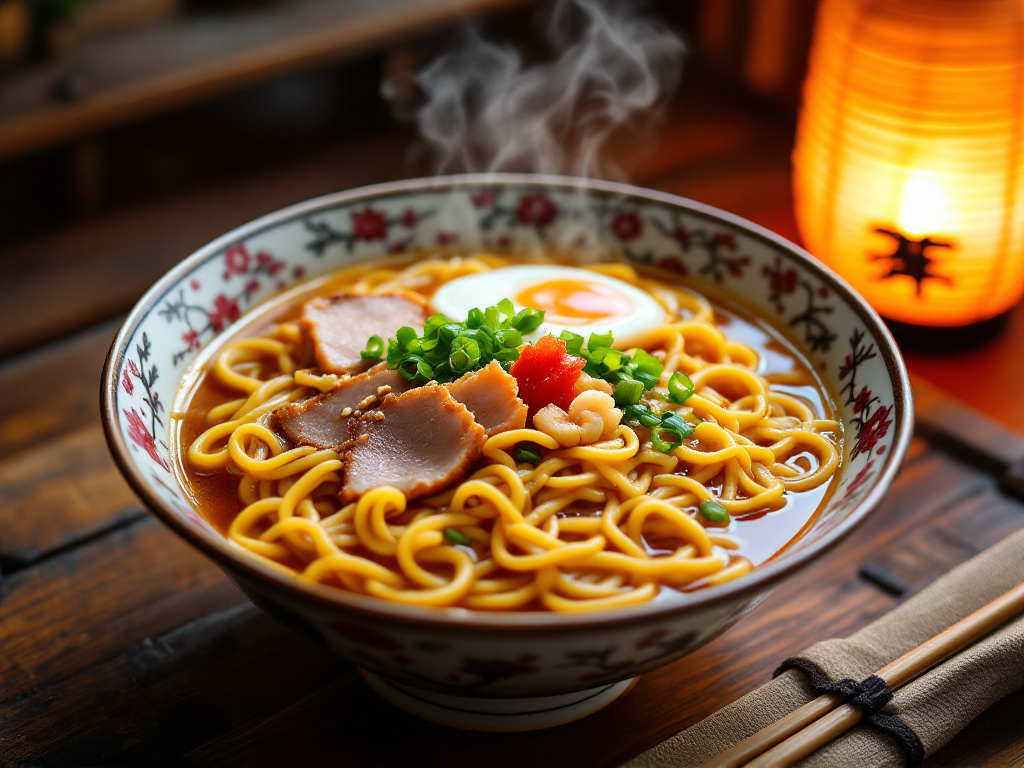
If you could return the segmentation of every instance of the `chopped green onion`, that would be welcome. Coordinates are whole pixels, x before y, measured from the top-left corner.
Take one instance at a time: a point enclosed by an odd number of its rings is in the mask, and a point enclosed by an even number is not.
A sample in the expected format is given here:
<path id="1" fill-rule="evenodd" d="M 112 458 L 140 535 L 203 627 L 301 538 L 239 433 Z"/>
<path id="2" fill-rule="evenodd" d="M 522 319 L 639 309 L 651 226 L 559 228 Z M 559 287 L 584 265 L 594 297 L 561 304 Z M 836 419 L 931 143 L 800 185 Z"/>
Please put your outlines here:
<path id="1" fill-rule="evenodd" d="M 613 333 L 610 331 L 604 334 L 591 333 L 587 345 L 590 352 L 595 353 L 600 349 L 610 348 L 613 342 Z"/>
<path id="2" fill-rule="evenodd" d="M 540 447 L 533 443 L 522 443 L 518 448 L 516 454 L 516 461 L 522 463 L 538 464 L 541 460 Z"/>
<path id="3" fill-rule="evenodd" d="M 718 523 L 728 523 L 730 519 L 729 513 L 721 503 L 711 500 L 705 500 L 700 503 L 700 513 L 710 521 Z"/>
<path id="4" fill-rule="evenodd" d="M 563 330 L 558 337 L 566 343 L 568 353 L 575 356 L 582 356 L 584 341 L 584 337 L 567 330 Z"/>
<path id="5" fill-rule="evenodd" d="M 360 352 L 361 358 L 366 359 L 380 359 L 384 354 L 384 341 L 379 335 L 373 335 L 367 342 L 366 348 Z"/>
<path id="6" fill-rule="evenodd" d="M 656 449 L 664 453 L 670 453 L 683 442 L 675 433 L 668 430 L 663 430 L 662 426 L 660 425 L 651 429 L 651 442 Z M 666 441 L 662 438 L 660 433 L 664 431 L 678 438 L 676 440 L 670 441 Z"/>
<path id="7" fill-rule="evenodd" d="M 471 545 L 472 541 L 469 536 L 466 535 L 456 529 L 451 527 L 447 527 L 444 533 L 446 538 L 453 543 L 467 546 Z"/>
<path id="8" fill-rule="evenodd" d="M 670 431 L 678 435 L 681 440 L 685 439 L 690 436 L 695 428 L 695 425 L 685 420 L 677 412 L 669 411 L 662 416 L 661 429 Z"/>
<path id="9" fill-rule="evenodd" d="M 642 383 L 633 379 L 623 378 L 615 385 L 614 394 L 614 398 L 617 405 L 631 405 L 639 403 L 644 393 L 644 387 Z"/>
<path id="10" fill-rule="evenodd" d="M 650 428 L 653 428 L 661 423 L 661 417 L 655 413 L 648 407 L 642 404 L 637 404 L 625 407 L 623 418 L 627 423 L 633 423 Z"/>
<path id="11" fill-rule="evenodd" d="M 544 315 L 543 311 L 530 308 L 524 308 L 512 319 L 511 323 L 514 328 L 522 334 L 528 334 L 534 331 L 543 323 Z"/>
<path id="12" fill-rule="evenodd" d="M 458 336 L 452 341 L 449 362 L 453 371 L 457 373 L 464 373 L 475 368 L 481 357 L 480 346 L 477 341 L 465 336 Z"/>
<path id="13" fill-rule="evenodd" d="M 421 336 L 413 327 L 401 327 L 387 344 L 387 364 L 390 369 L 397 370 L 406 379 L 418 385 L 433 380 L 443 383 L 451 382 L 465 374 L 482 368 L 496 360 L 507 370 L 518 358 L 524 334 L 534 331 L 544 321 L 543 311 L 526 308 L 517 314 L 511 300 L 503 299 L 496 306 L 470 309 L 464 323 L 454 322 L 442 314 L 434 314 L 424 324 Z M 374 337 L 368 341 L 364 358 L 372 352 L 377 359 L 384 354 L 384 341 Z"/>
<path id="14" fill-rule="evenodd" d="M 669 398 L 673 403 L 682 404 L 694 393 L 694 383 L 686 374 L 677 371 L 672 374 L 668 381 L 668 386 Z"/>

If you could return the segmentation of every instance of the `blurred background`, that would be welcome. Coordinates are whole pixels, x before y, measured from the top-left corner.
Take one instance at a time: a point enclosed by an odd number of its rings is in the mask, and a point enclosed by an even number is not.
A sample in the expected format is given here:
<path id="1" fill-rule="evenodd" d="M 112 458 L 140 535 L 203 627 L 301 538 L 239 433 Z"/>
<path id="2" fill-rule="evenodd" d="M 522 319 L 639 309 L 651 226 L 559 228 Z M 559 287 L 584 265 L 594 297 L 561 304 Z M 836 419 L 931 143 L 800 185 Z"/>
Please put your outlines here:
<path id="1" fill-rule="evenodd" d="M 363 184 L 432 173 L 436 166 L 409 117 L 418 105 L 412 74 L 464 39 L 468 20 L 489 40 L 518 47 L 526 60 L 552 58 L 542 19 L 552 5 L 528 0 L 0 0 L 0 359 L 28 350 L 87 324 L 116 320 L 165 269 L 210 239 L 256 216 L 314 196 Z M 664 0 L 640 5 L 683 39 L 687 49 L 681 78 L 653 132 L 618 131 L 604 148 L 630 181 L 721 205 L 795 238 L 789 179 L 796 111 L 814 20 L 815 0 Z M 394 83 L 389 101 L 381 94 L 384 80 Z"/>

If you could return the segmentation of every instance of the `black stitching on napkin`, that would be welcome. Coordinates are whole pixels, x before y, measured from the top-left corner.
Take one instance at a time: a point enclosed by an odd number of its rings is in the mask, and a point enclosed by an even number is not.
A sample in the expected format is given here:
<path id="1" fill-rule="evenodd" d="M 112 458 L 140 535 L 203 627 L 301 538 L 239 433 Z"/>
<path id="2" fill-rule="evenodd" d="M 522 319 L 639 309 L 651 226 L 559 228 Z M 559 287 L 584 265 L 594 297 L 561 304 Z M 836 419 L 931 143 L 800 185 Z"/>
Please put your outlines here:
<path id="1" fill-rule="evenodd" d="M 898 717 L 881 714 L 881 710 L 893 697 L 892 691 L 882 678 L 872 675 L 860 682 L 848 677 L 834 682 L 817 664 L 807 659 L 795 657 L 784 660 L 773 674 L 773 678 L 790 669 L 797 669 L 805 674 L 815 692 L 819 694 L 838 694 L 862 711 L 864 720 L 873 727 L 893 737 L 904 751 L 910 768 L 916 768 L 924 763 L 925 754 L 922 742 L 914 730 Z"/>

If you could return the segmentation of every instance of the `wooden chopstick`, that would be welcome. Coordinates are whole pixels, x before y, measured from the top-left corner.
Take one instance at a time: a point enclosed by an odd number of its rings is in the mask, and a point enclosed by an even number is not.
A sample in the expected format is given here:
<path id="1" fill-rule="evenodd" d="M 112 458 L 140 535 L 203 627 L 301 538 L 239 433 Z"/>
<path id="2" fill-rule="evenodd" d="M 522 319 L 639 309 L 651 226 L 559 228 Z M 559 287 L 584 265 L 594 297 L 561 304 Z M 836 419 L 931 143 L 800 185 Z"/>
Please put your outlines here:
<path id="1" fill-rule="evenodd" d="M 700 768 L 775 768 L 792 765 L 811 754 L 858 723 L 861 718 L 861 711 L 835 694 L 825 694 L 708 761 Z M 1024 582 L 876 672 L 894 691 L 938 665 L 995 629 L 1024 612 Z"/>

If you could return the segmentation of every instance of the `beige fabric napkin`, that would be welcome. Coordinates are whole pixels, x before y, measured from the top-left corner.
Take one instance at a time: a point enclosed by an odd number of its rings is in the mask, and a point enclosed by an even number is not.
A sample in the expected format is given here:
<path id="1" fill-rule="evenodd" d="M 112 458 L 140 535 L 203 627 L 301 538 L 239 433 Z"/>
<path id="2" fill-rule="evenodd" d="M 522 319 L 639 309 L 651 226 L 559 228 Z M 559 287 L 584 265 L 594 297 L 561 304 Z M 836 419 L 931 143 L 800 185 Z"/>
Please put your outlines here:
<path id="1" fill-rule="evenodd" d="M 1020 531 L 935 581 L 932 585 L 847 639 L 831 639 L 816 644 L 798 655 L 820 667 L 833 681 L 844 678 L 863 679 L 1024 581 L 1024 531 Z M 986 708 L 1024 685 L 1024 618 L 1016 619 L 899 690 L 880 714 L 895 716 L 914 731 L 926 756 L 935 752 Z M 727 749 L 816 697 L 807 677 L 802 671 L 788 670 L 761 687 L 629 762 L 627 768 L 692 768 Z M 800 763 L 809 768 L 881 768 L 912 763 L 897 740 L 863 723 Z"/>

